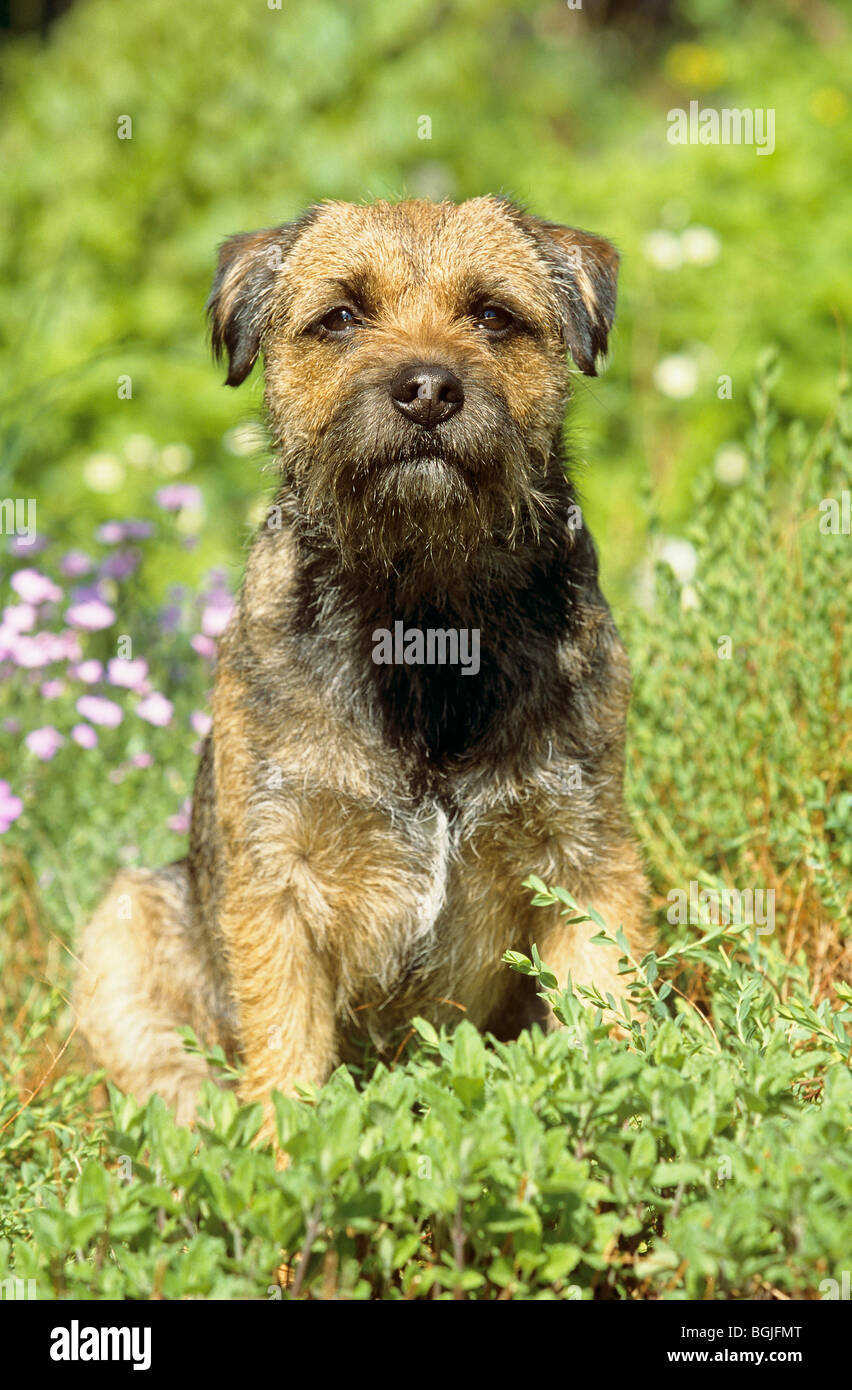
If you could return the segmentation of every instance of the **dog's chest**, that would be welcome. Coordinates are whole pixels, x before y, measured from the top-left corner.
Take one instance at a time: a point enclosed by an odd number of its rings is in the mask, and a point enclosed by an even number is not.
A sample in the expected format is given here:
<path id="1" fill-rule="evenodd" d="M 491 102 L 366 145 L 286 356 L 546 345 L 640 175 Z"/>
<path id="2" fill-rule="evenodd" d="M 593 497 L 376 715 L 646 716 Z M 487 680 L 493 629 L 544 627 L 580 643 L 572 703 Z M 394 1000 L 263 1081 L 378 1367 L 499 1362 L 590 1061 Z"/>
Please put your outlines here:
<path id="1" fill-rule="evenodd" d="M 405 763 L 415 796 L 434 796 L 448 809 L 458 793 L 457 781 L 474 765 L 481 773 L 498 772 L 505 748 L 522 758 L 528 742 L 535 743 L 542 728 L 552 721 L 556 692 L 561 632 L 540 623 L 523 625 L 519 623 L 461 628 L 399 625 L 406 642 L 386 643 L 385 651 L 394 659 L 367 663 L 362 688 L 366 688 L 370 721 L 379 732 L 384 745 Z M 449 635 L 443 648 L 430 644 L 434 631 Z M 434 661 L 435 650 L 439 655 L 462 659 Z"/>

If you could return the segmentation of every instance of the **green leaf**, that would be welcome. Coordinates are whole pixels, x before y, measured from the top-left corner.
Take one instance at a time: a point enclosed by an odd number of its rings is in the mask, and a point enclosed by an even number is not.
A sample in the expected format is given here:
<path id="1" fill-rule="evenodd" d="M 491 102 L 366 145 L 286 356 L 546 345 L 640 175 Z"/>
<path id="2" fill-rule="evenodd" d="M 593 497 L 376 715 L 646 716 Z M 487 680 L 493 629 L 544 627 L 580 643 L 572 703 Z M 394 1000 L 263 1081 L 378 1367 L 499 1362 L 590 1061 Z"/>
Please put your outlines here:
<path id="1" fill-rule="evenodd" d="M 430 1049 L 438 1049 L 440 1042 L 440 1038 L 434 1026 L 427 1019 L 417 1016 L 412 1018 L 411 1025 L 423 1043 Z"/>

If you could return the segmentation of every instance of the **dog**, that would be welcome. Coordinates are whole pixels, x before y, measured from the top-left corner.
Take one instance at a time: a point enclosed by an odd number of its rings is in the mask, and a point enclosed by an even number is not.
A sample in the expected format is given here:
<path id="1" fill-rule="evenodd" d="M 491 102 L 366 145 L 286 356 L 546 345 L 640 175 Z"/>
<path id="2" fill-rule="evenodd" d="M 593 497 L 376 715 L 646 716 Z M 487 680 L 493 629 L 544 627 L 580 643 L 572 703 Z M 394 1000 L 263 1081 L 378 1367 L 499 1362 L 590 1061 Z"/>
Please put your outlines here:
<path id="1" fill-rule="evenodd" d="M 628 660 L 598 584 L 597 556 L 564 461 L 560 435 L 574 368 L 594 376 L 613 322 L 619 255 L 602 237 L 539 219 L 503 199 L 485 195 L 465 202 L 323 203 L 291 224 L 233 237 L 223 244 L 208 306 L 214 355 L 228 360 L 227 385 L 238 386 L 263 354 L 267 416 L 281 471 L 280 488 L 254 540 L 234 617 L 219 644 L 211 731 L 200 753 L 187 858 L 154 872 L 123 872 L 83 933 L 77 1007 L 92 1053 L 118 1085 L 142 1098 L 157 1091 L 190 1122 L 208 1062 L 184 1049 L 176 1029 L 183 1024 L 243 1062 L 240 1097 L 269 1106 L 270 1092 L 323 1082 L 361 1037 L 387 1055 L 416 1013 L 449 1025 L 462 1016 L 503 1039 L 534 1023 L 554 1024 L 533 983 L 500 962 L 505 950 L 538 951 L 557 975 L 623 998 L 617 949 L 590 943 L 594 921 L 567 925 L 557 910 L 532 905 L 523 881 L 531 872 L 595 908 L 640 957 L 647 948 L 646 882 L 623 802 L 625 722 L 631 682 Z"/>

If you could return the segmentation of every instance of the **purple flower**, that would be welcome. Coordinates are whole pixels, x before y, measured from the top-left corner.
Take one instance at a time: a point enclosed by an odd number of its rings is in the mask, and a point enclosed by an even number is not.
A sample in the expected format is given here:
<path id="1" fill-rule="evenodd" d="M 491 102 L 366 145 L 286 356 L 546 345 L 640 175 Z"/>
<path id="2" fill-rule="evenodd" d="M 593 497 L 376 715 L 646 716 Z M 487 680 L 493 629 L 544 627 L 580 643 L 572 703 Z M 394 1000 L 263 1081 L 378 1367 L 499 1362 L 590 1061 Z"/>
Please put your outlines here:
<path id="1" fill-rule="evenodd" d="M 38 605 L 44 602 L 59 602 L 63 597 L 63 592 L 55 583 L 35 569 L 28 568 L 17 571 L 13 574 L 10 581 L 12 589 L 26 603 L 32 605 Z"/>
<path id="2" fill-rule="evenodd" d="M 202 504 L 202 495 L 199 487 L 185 483 L 175 483 L 159 489 L 155 495 L 155 500 L 160 507 L 168 511 L 179 511 L 185 508 L 194 511 L 200 511 Z"/>
<path id="3" fill-rule="evenodd" d="M 59 748 L 65 740 L 61 734 L 52 726 L 45 726 L 27 734 L 24 741 L 27 748 L 41 760 L 48 761 L 52 759 Z"/>
<path id="4" fill-rule="evenodd" d="M 89 573 L 94 567 L 95 561 L 81 550 L 70 550 L 62 559 L 60 563 L 60 571 L 66 578 L 77 578 Z"/>
<path id="5" fill-rule="evenodd" d="M 14 536 L 10 543 L 11 553 L 16 557 L 24 557 L 28 558 L 42 552 L 48 546 L 48 539 L 42 536 L 36 536 L 31 539 L 23 536 Z"/>
<path id="6" fill-rule="evenodd" d="M 22 668 L 35 670 L 56 662 L 78 659 L 80 654 L 75 633 L 67 632 L 58 634 L 45 631 L 30 635 L 11 632 L 6 628 L 0 628 L 0 659 L 9 658 Z"/>
<path id="7" fill-rule="evenodd" d="M 66 688 L 66 684 L 64 680 L 58 679 L 52 679 L 42 683 L 40 690 L 41 695 L 46 701 L 60 697 L 64 692 Z"/>
<path id="8" fill-rule="evenodd" d="M 136 706 L 136 713 L 148 722 L 157 727 L 165 727 L 170 723 L 173 713 L 173 706 L 171 702 L 158 692 L 152 692 Z"/>
<path id="9" fill-rule="evenodd" d="M 113 728 L 117 727 L 121 723 L 123 716 L 123 712 L 120 706 L 114 702 L 104 697 L 92 695 L 83 695 L 76 701 L 76 708 L 78 713 L 93 724 Z"/>
<path id="10" fill-rule="evenodd" d="M 21 634 L 15 636 L 9 655 L 14 662 L 22 668 L 34 670 L 49 665 L 54 658 L 51 653 L 52 643 L 50 639 L 55 639 L 55 634 L 41 633 L 32 636 Z"/>
<path id="11" fill-rule="evenodd" d="M 234 601 L 231 595 L 223 591 L 213 593 L 209 596 L 202 613 L 201 622 L 202 633 L 207 636 L 213 638 L 219 637 L 226 628 L 234 609 Z"/>
<path id="12" fill-rule="evenodd" d="M 153 532 L 153 524 L 145 521 L 131 520 L 125 522 L 113 521 L 108 521 L 98 528 L 96 535 L 98 540 L 105 544 L 113 545 L 122 543 L 126 540 L 147 539 Z"/>
<path id="13" fill-rule="evenodd" d="M 185 799 L 178 813 L 173 816 L 168 818 L 167 823 L 168 828 L 181 835 L 188 833 L 190 827 L 191 811 L 191 800 Z"/>
<path id="14" fill-rule="evenodd" d="M 94 749 L 98 744 L 98 736 L 94 728 L 92 728 L 90 724 L 82 723 L 74 726 L 71 731 L 71 738 L 81 747 L 85 749 Z"/>
<path id="15" fill-rule="evenodd" d="M 94 600 L 104 602 L 108 601 L 107 585 L 100 578 L 95 578 L 92 583 L 76 586 L 71 593 L 70 601 L 75 604 L 83 603 Z"/>
<path id="16" fill-rule="evenodd" d="M 140 559 L 139 553 L 133 550 L 117 551 L 108 556 L 101 566 L 99 572 L 100 576 L 117 580 L 121 580 L 128 577 L 135 572 L 139 565 Z"/>
<path id="17" fill-rule="evenodd" d="M 194 651 L 205 659 L 211 660 L 215 658 L 216 652 L 216 645 L 213 639 L 202 634 L 197 634 L 191 638 L 191 645 Z"/>
<path id="18" fill-rule="evenodd" d="M 70 662 L 79 662 L 82 656 L 78 634 L 66 628 L 55 637 L 56 660 L 62 660 Z"/>
<path id="19" fill-rule="evenodd" d="M 22 812 L 23 804 L 20 798 L 12 794 L 11 788 L 8 782 L 0 779 L 0 834 L 5 833 Z"/>
<path id="20" fill-rule="evenodd" d="M 37 616 L 35 608 L 26 602 L 25 604 L 9 605 L 3 611 L 3 626 L 18 633 L 31 631 L 35 624 Z"/>
<path id="21" fill-rule="evenodd" d="M 130 760 L 132 765 L 137 768 L 146 768 L 151 766 L 153 762 L 152 755 L 145 750 L 134 755 Z"/>
<path id="22" fill-rule="evenodd" d="M 110 626 L 115 620 L 115 611 L 101 600 L 96 598 L 91 598 L 70 606 L 66 613 L 66 620 L 74 627 L 78 627 L 88 631 L 96 631 Z"/>
<path id="23" fill-rule="evenodd" d="M 93 659 L 89 659 L 69 668 L 69 675 L 88 684 L 98 683 L 103 677 L 103 667 L 100 661 Z"/>
<path id="24" fill-rule="evenodd" d="M 107 681 L 114 686 L 134 690 L 138 690 L 145 681 L 148 673 L 147 661 L 140 658 L 133 660 L 119 657 L 111 659 L 108 664 L 107 673 Z"/>
<path id="25" fill-rule="evenodd" d="M 66 628 L 58 634 L 49 632 L 44 632 L 37 634 L 37 640 L 43 643 L 47 651 L 51 662 L 79 660 L 80 655 L 79 640 L 77 634 Z"/>
<path id="26" fill-rule="evenodd" d="M 211 717 L 207 712 L 201 711 L 193 711 L 190 716 L 190 726 L 195 733 L 201 737 L 207 736 L 212 726 L 212 721 Z"/>

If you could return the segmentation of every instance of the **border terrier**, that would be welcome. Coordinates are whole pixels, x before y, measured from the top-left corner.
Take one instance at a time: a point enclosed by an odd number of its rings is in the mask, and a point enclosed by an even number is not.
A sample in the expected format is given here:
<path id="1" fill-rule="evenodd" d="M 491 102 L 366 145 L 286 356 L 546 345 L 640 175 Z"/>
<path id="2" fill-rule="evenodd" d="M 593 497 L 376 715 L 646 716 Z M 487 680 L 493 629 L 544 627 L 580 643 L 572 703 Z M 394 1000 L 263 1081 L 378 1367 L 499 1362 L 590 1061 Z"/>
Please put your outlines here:
<path id="1" fill-rule="evenodd" d="M 156 1090 L 190 1121 L 208 1064 L 183 1048 L 176 1026 L 186 1024 L 244 1062 L 241 1096 L 267 1103 L 271 1090 L 324 1081 L 360 1033 L 386 1054 L 417 1012 L 440 1024 L 461 1016 L 505 1039 L 532 1022 L 552 1023 L 531 982 L 501 964 L 503 951 L 537 948 L 558 975 L 622 997 L 616 949 L 590 944 L 594 923 L 567 925 L 556 911 L 532 906 L 522 880 L 532 872 L 594 907 L 642 954 L 646 945 L 644 876 L 623 805 L 624 738 L 630 683 L 628 660 L 599 587 L 596 555 L 560 446 L 572 368 L 593 376 L 614 316 L 618 254 L 604 238 L 533 217 L 506 200 L 486 195 L 466 202 L 324 203 L 288 225 L 232 237 L 223 245 L 208 307 L 214 354 L 228 356 L 228 385 L 239 386 L 263 353 L 268 421 L 280 464 L 281 485 L 252 545 L 236 612 L 219 645 L 211 725 L 197 771 L 187 858 L 156 871 L 123 872 L 83 933 L 77 1003 L 89 1047 L 114 1080 L 141 1099 Z M 466 634 L 468 660 L 454 660 Z"/>

